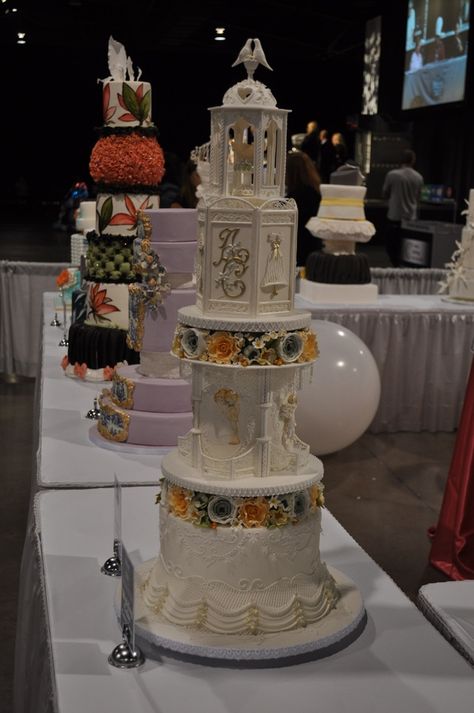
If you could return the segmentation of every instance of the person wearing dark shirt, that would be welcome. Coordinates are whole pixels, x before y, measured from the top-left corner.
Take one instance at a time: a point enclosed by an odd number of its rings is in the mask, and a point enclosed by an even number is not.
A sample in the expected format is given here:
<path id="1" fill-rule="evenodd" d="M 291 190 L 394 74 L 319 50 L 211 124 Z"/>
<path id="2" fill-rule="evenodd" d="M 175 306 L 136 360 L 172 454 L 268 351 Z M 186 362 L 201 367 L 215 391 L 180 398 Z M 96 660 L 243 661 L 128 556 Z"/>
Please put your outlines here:
<path id="1" fill-rule="evenodd" d="M 198 201 L 196 194 L 196 190 L 201 181 L 201 179 L 197 171 L 197 164 L 191 159 L 189 159 L 184 166 L 183 178 L 179 194 L 171 207 L 176 208 L 196 208 Z"/>
<path id="2" fill-rule="evenodd" d="M 386 249 L 393 266 L 399 267 L 401 258 L 401 247 L 402 241 L 401 224 L 403 220 L 411 221 L 416 219 L 424 181 L 422 175 L 414 169 L 416 154 L 408 149 L 403 152 L 401 167 L 388 172 L 385 178 L 382 191 L 384 198 L 388 199 L 388 203 L 386 243 Z"/>
<path id="3" fill-rule="evenodd" d="M 344 138 L 340 132 L 337 132 L 332 135 L 331 140 L 334 149 L 335 155 L 335 165 L 336 169 L 345 164 L 348 158 L 348 154 Z"/>
<path id="4" fill-rule="evenodd" d="M 164 209 L 173 207 L 179 196 L 182 172 L 182 166 L 178 156 L 170 152 L 165 152 L 164 156 L 165 160 L 165 172 L 161 183 L 159 187 L 160 208 Z"/>
<path id="5" fill-rule="evenodd" d="M 309 219 L 317 214 L 321 198 L 319 189 L 320 179 L 318 172 L 308 155 L 302 152 L 292 152 L 287 156 L 286 179 L 287 197 L 295 199 L 298 209 L 297 252 L 297 266 L 305 266 L 308 255 L 312 252 L 321 248 L 323 242 L 311 235 L 305 226 Z"/>
<path id="6" fill-rule="evenodd" d="M 320 146 L 320 172 L 321 182 L 325 184 L 329 183 L 330 174 L 336 169 L 336 157 L 334 148 L 331 141 L 329 139 L 329 135 L 328 130 L 324 129 L 319 132 Z"/>
<path id="7" fill-rule="evenodd" d="M 320 144 L 318 128 L 318 123 L 314 120 L 307 123 L 307 133 L 301 145 L 301 151 L 308 155 L 319 171 L 320 157 Z"/>

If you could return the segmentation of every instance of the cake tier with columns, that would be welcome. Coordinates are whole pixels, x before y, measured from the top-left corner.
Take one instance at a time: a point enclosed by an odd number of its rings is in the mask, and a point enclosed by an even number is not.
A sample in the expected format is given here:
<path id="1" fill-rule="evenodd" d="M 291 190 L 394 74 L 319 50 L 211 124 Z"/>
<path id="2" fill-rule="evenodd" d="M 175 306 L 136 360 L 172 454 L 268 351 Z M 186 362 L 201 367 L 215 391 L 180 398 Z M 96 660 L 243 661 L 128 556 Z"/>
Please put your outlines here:
<path id="1" fill-rule="evenodd" d="M 310 314 L 294 310 L 294 279 L 297 206 L 284 198 L 286 111 L 278 108 L 270 90 L 252 77 L 258 62 L 268 66 L 258 40 L 248 40 L 235 64 L 244 63 L 249 77 L 225 93 L 223 106 L 211 109 L 210 183 L 198 205 L 199 222 L 196 277 L 197 305 L 181 308 L 172 349 L 192 383 L 192 428 L 163 459 L 160 513 L 160 557 L 145 565 L 139 597 L 139 627 L 147 629 L 152 640 L 166 629 L 168 646 L 172 648 L 170 625 L 187 632 L 189 652 L 202 652 L 202 641 L 221 647 L 244 647 L 249 637 L 271 646 L 290 631 L 313 629 L 317 639 L 317 624 L 334 612 L 341 613 L 339 590 L 319 554 L 323 466 L 295 432 L 296 393 L 310 376 L 317 353 L 316 337 L 310 330 Z"/>
<path id="2" fill-rule="evenodd" d="M 331 184 L 320 185 L 321 201 L 317 216 L 310 219 L 306 226 L 311 233 L 324 241 L 323 251 L 311 253 L 308 257 L 304 276 L 300 281 L 300 292 L 302 297 L 312 302 L 359 303 L 373 302 L 377 299 L 378 287 L 372 284 L 369 265 L 366 255 L 356 253 L 356 244 L 368 242 L 375 233 L 374 225 L 366 220 L 364 208 L 365 187 L 361 185 L 350 185 L 350 180 L 359 183 L 362 179 L 358 169 L 348 165 L 331 174 Z M 344 184 L 337 184 L 338 180 L 344 181 Z"/>
<path id="3" fill-rule="evenodd" d="M 71 324 L 66 374 L 70 376 L 83 375 L 85 379 L 99 381 L 111 376 L 113 367 L 126 355 L 128 363 L 139 363 L 139 354 L 125 346 L 128 327 L 128 303 L 129 287 L 136 280 L 132 262 L 133 241 L 136 236 L 139 211 L 147 209 L 157 209 L 159 205 L 158 189 L 164 170 L 163 152 L 156 139 L 156 130 L 151 121 L 151 86 L 135 78 L 132 62 L 126 55 L 124 47 L 110 38 L 108 54 L 110 77 L 102 82 L 103 126 L 90 158 L 90 171 L 97 187 L 95 231 L 88 233 L 85 284 L 87 310 L 85 324 Z M 102 334 L 106 329 L 115 332 L 113 339 Z M 111 342 L 117 346 L 115 354 L 110 349 Z M 96 347 L 91 350 L 89 342 Z M 107 343 L 107 350 L 102 348 Z"/>
<path id="4" fill-rule="evenodd" d="M 446 280 L 441 286 L 442 291 L 446 292 L 451 300 L 459 301 L 474 302 L 474 189 L 471 189 L 469 195 L 468 208 L 466 212 L 466 226 L 462 229 L 461 242 L 457 244 L 457 249 L 453 255 L 450 263 L 446 266 L 449 272 Z"/>
<path id="5" fill-rule="evenodd" d="M 142 281 L 130 287 L 128 346 L 140 352 L 140 364 L 136 366 L 118 366 L 115 370 L 111 389 L 103 390 L 100 400 L 101 415 L 98 424 L 98 432 L 107 440 L 134 445 L 153 446 L 175 446 L 179 436 L 183 435 L 192 425 L 190 384 L 181 378 L 177 361 L 170 353 L 175 327 L 178 309 L 195 302 L 195 289 L 193 275 L 197 228 L 197 210 L 169 209 L 141 212 L 138 217 L 137 236 L 133 248 L 134 269 Z"/>

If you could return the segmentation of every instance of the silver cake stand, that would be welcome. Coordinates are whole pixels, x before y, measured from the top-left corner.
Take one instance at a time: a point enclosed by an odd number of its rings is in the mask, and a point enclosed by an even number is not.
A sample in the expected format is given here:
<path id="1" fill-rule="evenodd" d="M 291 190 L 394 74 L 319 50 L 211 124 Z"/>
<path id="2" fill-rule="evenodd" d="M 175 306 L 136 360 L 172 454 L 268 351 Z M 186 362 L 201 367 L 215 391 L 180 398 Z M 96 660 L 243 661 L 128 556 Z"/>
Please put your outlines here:
<path id="1" fill-rule="evenodd" d="M 340 593 L 338 604 L 328 615 L 316 623 L 300 629 L 267 635 L 255 635 L 229 636 L 223 645 L 223 636 L 201 630 L 174 626 L 148 609 L 142 598 L 142 586 L 156 560 L 152 560 L 136 567 L 136 590 L 135 594 L 136 614 L 135 634 L 138 645 L 149 658 L 159 659 L 165 654 L 190 662 L 213 666 L 248 668 L 264 668 L 288 666 L 333 655 L 353 642 L 364 630 L 367 618 L 361 595 L 353 581 L 336 569 L 328 567 Z M 120 586 L 116 594 L 115 606 L 118 612 L 120 605 Z"/>

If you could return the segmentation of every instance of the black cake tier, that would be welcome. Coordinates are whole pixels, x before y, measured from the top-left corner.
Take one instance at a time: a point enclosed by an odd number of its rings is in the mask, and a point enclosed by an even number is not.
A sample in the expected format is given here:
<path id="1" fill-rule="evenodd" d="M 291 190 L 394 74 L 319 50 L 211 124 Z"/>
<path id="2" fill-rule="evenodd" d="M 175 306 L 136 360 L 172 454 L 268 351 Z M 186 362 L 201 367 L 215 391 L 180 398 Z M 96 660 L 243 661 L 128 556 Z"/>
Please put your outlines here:
<path id="1" fill-rule="evenodd" d="M 361 254 L 347 255 L 339 255 L 327 254 L 319 252 L 313 252 L 308 257 L 306 265 L 306 279 L 319 283 L 336 284 L 366 284 L 371 282 L 371 275 L 368 261 L 366 256 Z"/>
<path id="2" fill-rule="evenodd" d="M 127 332 L 120 329 L 98 327 L 81 323 L 73 323 L 69 330 L 68 360 L 70 364 L 86 364 L 91 369 L 100 369 L 109 366 L 114 366 L 118 363 L 125 361 L 129 364 L 138 364 L 140 360 L 140 354 L 127 346 L 126 341 Z"/>

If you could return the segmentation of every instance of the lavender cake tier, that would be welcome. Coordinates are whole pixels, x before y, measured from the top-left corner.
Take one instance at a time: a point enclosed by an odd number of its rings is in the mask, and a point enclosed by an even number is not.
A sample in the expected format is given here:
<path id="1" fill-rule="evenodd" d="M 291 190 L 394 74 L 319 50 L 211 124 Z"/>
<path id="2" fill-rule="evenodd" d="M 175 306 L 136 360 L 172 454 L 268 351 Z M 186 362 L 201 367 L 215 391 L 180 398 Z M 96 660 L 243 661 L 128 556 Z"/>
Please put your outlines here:
<path id="1" fill-rule="evenodd" d="M 192 412 L 158 413 L 124 409 L 114 404 L 107 390 L 104 390 L 100 398 L 100 406 L 101 414 L 98 424 L 99 433 L 107 440 L 135 445 L 152 446 L 175 446 L 178 436 L 182 435 L 192 427 Z"/>
<path id="2" fill-rule="evenodd" d="M 124 409 L 155 413 L 158 407 L 161 414 L 180 413 L 191 412 L 191 385 L 186 381 L 181 379 L 167 378 L 153 378 L 141 375 L 137 370 L 137 366 L 127 366 L 117 367 L 114 375 L 110 396 L 114 404 Z"/>
<path id="3" fill-rule="evenodd" d="M 144 318 L 144 334 L 141 352 L 170 352 L 177 320 L 177 313 L 180 308 L 191 305 L 195 303 L 195 289 L 174 289 L 166 297 L 163 302 L 158 308 L 156 312 L 147 312 Z M 194 255 L 194 249 L 189 251 Z"/>
<path id="4" fill-rule="evenodd" d="M 169 242 L 178 243 L 193 241 L 194 245 L 192 249 L 194 258 L 195 245 L 197 234 L 197 211 L 194 209 L 180 209 L 152 210 L 144 210 L 145 217 L 150 218 L 152 231 L 152 242 L 165 243 Z M 162 261 L 168 272 L 174 272 L 163 259 Z M 181 268 L 176 272 L 184 272 Z"/>

